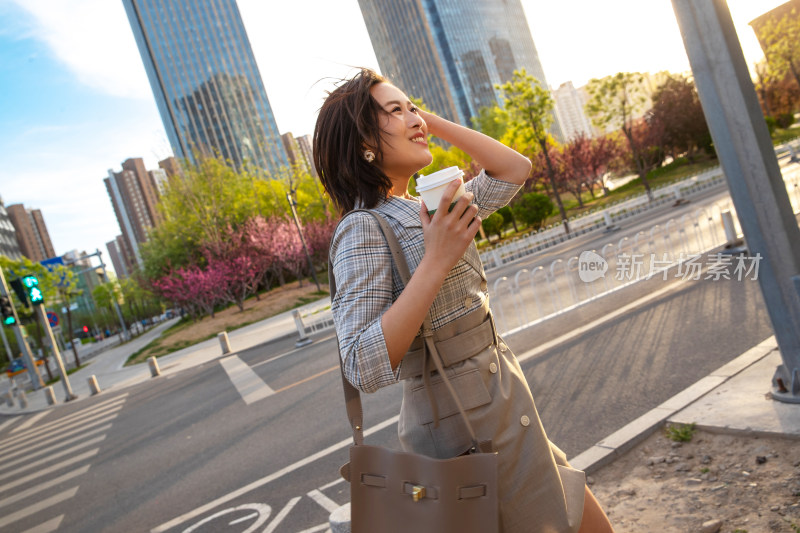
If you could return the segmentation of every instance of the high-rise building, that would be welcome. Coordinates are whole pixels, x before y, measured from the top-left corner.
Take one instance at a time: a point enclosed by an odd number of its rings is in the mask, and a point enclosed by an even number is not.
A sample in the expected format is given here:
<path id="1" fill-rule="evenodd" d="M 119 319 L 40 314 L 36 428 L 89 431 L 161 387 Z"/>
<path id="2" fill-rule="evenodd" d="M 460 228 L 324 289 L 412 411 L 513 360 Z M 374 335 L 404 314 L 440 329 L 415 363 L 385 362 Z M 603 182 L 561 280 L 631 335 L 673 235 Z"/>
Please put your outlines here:
<path id="1" fill-rule="evenodd" d="M 132 252 L 135 263 L 140 264 L 142 259 L 139 250 L 139 244 L 146 242 L 148 230 L 159 222 L 159 215 L 156 207 L 158 202 L 158 186 L 153 177 L 154 173 L 146 171 L 142 158 L 132 158 L 122 162 L 122 172 L 115 172 L 109 168 L 108 177 L 104 181 L 126 244 Z"/>
<path id="2" fill-rule="evenodd" d="M 471 118 L 477 116 L 480 108 L 501 103 L 500 92 L 494 87 L 511 79 L 514 70 L 523 69 L 538 79 L 544 89 L 548 87 L 520 0 L 358 0 L 382 73 L 410 95 L 421 98 L 430 109 L 441 115 L 465 125 L 471 125 Z M 555 124 L 552 131 L 560 135 L 560 128 Z"/>
<path id="3" fill-rule="evenodd" d="M 762 50 L 766 51 L 769 45 L 765 38 L 763 27 L 767 22 L 775 22 L 784 17 L 800 18 L 800 0 L 791 0 L 782 4 L 752 20 L 749 24 L 752 27 L 761 46 Z"/>
<path id="4" fill-rule="evenodd" d="M 584 88 L 576 89 L 571 81 L 562 84 L 557 90 L 553 91 L 553 95 L 555 103 L 555 112 L 562 129 L 563 134 L 566 140 L 572 139 L 582 133 L 589 137 L 594 136 L 594 129 L 589 118 L 585 112 L 585 107 L 588 101 L 588 96 Z"/>
<path id="5" fill-rule="evenodd" d="M 281 136 L 290 164 L 292 168 L 297 168 L 303 171 L 309 172 L 310 170 L 309 163 L 302 150 L 298 139 L 293 136 L 291 132 L 287 132 Z"/>
<path id="6" fill-rule="evenodd" d="M 6 207 L 8 216 L 15 230 L 18 243 L 22 254 L 33 262 L 37 262 L 54 257 L 56 254 L 44 221 L 41 211 L 37 209 L 27 209 L 21 204 L 13 204 Z"/>
<path id="7" fill-rule="evenodd" d="M 172 149 L 177 157 L 194 160 L 195 154 L 221 156 L 238 169 L 247 161 L 273 174 L 288 163 L 257 65 L 235 0 L 123 0 L 126 10 Z"/>
<path id="8" fill-rule="evenodd" d="M 315 168 L 313 157 L 313 139 L 311 134 L 307 134 L 296 138 L 297 144 L 310 172 L 313 177 L 317 177 L 316 166 Z"/>
<path id="9" fill-rule="evenodd" d="M 22 258 L 22 253 L 16 235 L 16 231 L 10 219 L 2 199 L 0 197 L 0 254 L 14 260 L 18 260 Z"/>
<path id="10" fill-rule="evenodd" d="M 126 248 L 124 236 L 120 235 L 113 240 L 105 243 L 111 259 L 113 268 L 118 278 L 120 279 L 128 277 L 132 272 L 134 264 L 130 257 L 130 253 Z"/>

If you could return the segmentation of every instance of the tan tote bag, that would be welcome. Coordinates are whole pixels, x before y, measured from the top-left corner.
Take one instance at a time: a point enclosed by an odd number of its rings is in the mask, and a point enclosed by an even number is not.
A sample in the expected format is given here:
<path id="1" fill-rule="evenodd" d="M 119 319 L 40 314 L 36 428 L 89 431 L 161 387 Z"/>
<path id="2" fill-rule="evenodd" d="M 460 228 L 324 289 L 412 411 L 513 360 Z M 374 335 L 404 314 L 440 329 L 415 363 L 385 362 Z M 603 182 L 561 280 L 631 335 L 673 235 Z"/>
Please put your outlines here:
<path id="1" fill-rule="evenodd" d="M 346 380 L 342 367 L 342 378 L 347 411 L 353 434 L 354 445 L 350 449 L 350 462 L 342 467 L 341 474 L 351 485 L 351 533 L 497 533 L 499 529 L 497 482 L 498 459 L 489 442 L 479 443 L 457 395 L 445 373 L 433 340 L 431 320 L 428 314 L 423 325 L 424 355 L 423 377 L 438 425 L 437 407 L 429 388 L 430 371 L 427 363 L 432 360 L 459 409 L 466 428 L 472 438 L 472 447 L 462 455 L 447 459 L 442 459 L 363 444 L 363 415 L 360 393 Z M 410 280 L 410 272 L 397 238 L 385 219 L 373 211 L 357 210 L 371 214 L 377 221 L 389 245 L 394 262 L 405 285 Z M 329 277 L 332 301 L 337 290 L 332 268 L 329 264 Z"/>

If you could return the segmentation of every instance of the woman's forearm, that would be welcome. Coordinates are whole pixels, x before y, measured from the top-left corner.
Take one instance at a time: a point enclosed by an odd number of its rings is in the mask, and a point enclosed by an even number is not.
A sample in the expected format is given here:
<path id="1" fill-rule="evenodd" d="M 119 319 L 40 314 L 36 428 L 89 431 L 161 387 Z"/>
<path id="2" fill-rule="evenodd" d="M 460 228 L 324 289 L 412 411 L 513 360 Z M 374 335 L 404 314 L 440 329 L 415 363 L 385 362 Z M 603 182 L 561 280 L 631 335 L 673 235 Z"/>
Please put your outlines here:
<path id="1" fill-rule="evenodd" d="M 501 143 L 477 131 L 458 125 L 438 116 L 422 111 L 420 112 L 427 124 L 429 133 L 447 142 L 456 146 L 471 156 L 491 176 L 511 183 L 522 184 L 530 175 L 531 163 L 529 159 Z"/>
<path id="2" fill-rule="evenodd" d="M 423 259 L 399 297 L 383 315 L 381 319 L 381 324 L 392 369 L 396 369 L 419 331 L 430 308 L 445 279 L 448 272 Z"/>

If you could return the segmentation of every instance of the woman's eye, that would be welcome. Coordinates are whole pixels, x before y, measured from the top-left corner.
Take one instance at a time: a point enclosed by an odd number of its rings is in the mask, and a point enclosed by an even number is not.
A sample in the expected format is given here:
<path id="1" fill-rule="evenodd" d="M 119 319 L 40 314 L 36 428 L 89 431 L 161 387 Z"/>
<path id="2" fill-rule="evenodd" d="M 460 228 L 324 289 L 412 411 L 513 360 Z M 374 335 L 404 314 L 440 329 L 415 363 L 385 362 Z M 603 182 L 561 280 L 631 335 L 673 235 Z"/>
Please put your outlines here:
<path id="1" fill-rule="evenodd" d="M 418 112 L 418 108 L 417 108 L 414 106 L 413 105 L 410 109 L 410 110 L 412 113 L 416 113 Z"/>
<path id="2" fill-rule="evenodd" d="M 392 109 L 393 114 L 395 112 L 402 111 L 402 108 L 399 106 L 397 106 L 393 108 Z"/>

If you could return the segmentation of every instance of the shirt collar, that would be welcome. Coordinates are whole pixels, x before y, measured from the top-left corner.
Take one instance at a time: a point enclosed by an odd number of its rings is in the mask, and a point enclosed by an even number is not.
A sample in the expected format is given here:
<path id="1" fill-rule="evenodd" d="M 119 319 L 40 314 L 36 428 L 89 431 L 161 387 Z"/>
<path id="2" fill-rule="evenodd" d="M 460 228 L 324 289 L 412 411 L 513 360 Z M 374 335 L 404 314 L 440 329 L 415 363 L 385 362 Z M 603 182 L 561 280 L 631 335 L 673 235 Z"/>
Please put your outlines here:
<path id="1" fill-rule="evenodd" d="M 420 206 L 420 202 L 413 197 L 411 199 L 407 199 L 395 196 L 390 196 L 380 201 L 375 207 L 374 210 L 384 215 L 397 221 L 404 227 L 420 227 L 422 226 L 419 214 Z"/>

